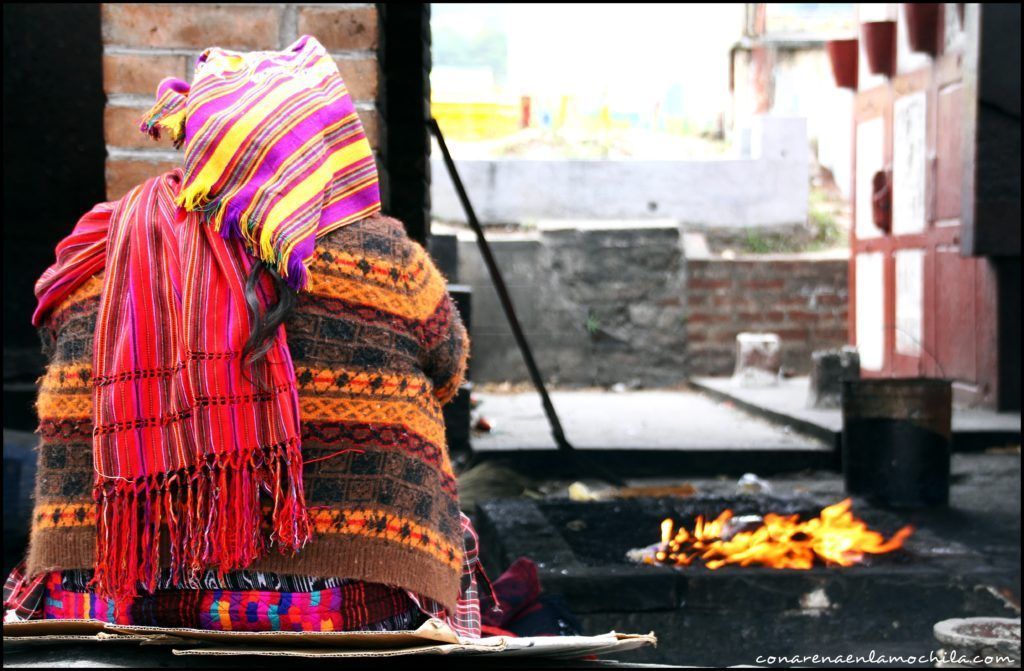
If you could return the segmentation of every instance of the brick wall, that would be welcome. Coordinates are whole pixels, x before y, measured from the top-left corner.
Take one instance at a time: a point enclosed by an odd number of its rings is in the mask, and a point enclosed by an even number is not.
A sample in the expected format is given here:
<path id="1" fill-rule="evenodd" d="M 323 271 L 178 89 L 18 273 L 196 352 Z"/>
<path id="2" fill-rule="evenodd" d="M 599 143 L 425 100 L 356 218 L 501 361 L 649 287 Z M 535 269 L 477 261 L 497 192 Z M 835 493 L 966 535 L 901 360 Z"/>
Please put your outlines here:
<path id="1" fill-rule="evenodd" d="M 735 362 L 735 336 L 742 331 L 773 331 L 781 336 L 784 365 L 798 373 L 809 373 L 812 351 L 847 344 L 847 259 L 792 255 L 766 255 L 729 261 L 684 248 L 675 224 L 557 225 L 548 221 L 532 233 L 490 234 L 490 243 L 509 290 L 519 318 L 546 380 L 561 385 L 608 385 L 636 380 L 648 387 L 673 386 L 689 376 L 732 374 Z M 474 382 L 525 381 L 529 378 L 473 236 L 461 234 L 458 244 L 458 277 L 474 291 L 472 325 Z"/>
<path id="2" fill-rule="evenodd" d="M 174 76 L 191 81 L 194 61 L 209 45 L 239 50 L 274 50 L 284 48 L 306 33 L 315 36 L 335 59 L 364 124 L 370 144 L 376 151 L 381 137 L 377 101 L 379 89 L 378 45 L 379 41 L 378 11 L 374 4 L 344 4 L 340 5 L 268 4 L 102 4 L 103 78 L 107 101 L 104 117 L 105 139 L 107 148 L 106 171 L 107 198 L 116 199 L 142 180 L 180 164 L 181 153 L 174 150 L 166 136 L 158 143 L 137 130 L 140 117 L 152 105 L 157 84 L 163 77 Z"/>
<path id="3" fill-rule="evenodd" d="M 799 373 L 809 372 L 811 351 L 847 344 L 848 262 L 844 259 L 802 259 L 720 260 L 687 260 L 687 354 L 689 375 L 730 375 L 733 371 L 735 360 L 735 336 L 742 331 L 767 331 L 777 333 L 782 342 L 783 365 Z"/>

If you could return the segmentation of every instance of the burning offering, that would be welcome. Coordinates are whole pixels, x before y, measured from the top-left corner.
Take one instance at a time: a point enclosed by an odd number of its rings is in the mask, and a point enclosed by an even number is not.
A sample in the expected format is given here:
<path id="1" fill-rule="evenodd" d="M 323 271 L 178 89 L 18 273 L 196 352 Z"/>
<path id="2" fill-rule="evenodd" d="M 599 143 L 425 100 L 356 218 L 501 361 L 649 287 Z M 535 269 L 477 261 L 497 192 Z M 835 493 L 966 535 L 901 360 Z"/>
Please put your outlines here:
<path id="1" fill-rule="evenodd" d="M 717 569 L 728 564 L 744 566 L 759 565 L 782 569 L 810 569 L 817 563 L 828 565 L 850 566 L 861 562 L 866 555 L 888 553 L 900 548 L 913 531 L 913 526 L 904 526 L 887 540 L 851 512 L 851 499 L 846 499 L 823 509 L 817 517 L 801 521 L 799 515 L 781 515 L 772 513 L 734 517 L 732 510 L 727 509 L 710 522 L 698 515 L 691 530 L 684 527 L 676 529 L 672 519 L 665 519 L 661 525 L 661 543 L 630 553 L 630 558 L 644 563 L 689 566 L 697 559 L 709 569 Z"/>

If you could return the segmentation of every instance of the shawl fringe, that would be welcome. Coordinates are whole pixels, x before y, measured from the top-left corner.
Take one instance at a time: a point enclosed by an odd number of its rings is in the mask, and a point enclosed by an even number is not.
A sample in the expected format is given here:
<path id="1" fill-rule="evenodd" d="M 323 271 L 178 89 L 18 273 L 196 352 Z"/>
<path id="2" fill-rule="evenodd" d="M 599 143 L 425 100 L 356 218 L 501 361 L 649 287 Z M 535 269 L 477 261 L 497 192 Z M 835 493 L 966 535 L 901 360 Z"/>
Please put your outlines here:
<path id="1" fill-rule="evenodd" d="M 170 555 L 170 569 L 176 584 L 195 584 L 203 570 L 213 568 L 221 573 L 244 568 L 268 554 L 271 545 L 277 545 L 281 553 L 300 551 L 312 538 L 312 523 L 303 505 L 302 464 L 299 441 L 294 439 L 272 446 L 255 449 L 249 455 L 208 455 L 204 464 L 166 474 L 158 474 L 131 480 L 120 478 L 104 478 L 95 485 L 93 495 L 98 504 L 98 528 L 95 573 L 90 584 L 100 596 L 121 600 L 136 597 L 140 586 L 150 593 L 156 591 L 164 536 Z M 267 519 L 260 499 L 265 491 L 274 500 Z M 273 530 L 268 540 L 262 532 L 265 520 Z"/>

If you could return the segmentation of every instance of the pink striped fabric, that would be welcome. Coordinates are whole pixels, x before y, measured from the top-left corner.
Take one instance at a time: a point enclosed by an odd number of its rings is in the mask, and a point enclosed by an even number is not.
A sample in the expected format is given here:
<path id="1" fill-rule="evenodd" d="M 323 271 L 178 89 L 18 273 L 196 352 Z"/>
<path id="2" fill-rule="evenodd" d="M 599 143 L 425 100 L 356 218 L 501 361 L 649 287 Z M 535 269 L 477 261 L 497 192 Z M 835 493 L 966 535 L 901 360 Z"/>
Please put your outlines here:
<path id="1" fill-rule="evenodd" d="M 260 498 L 264 490 L 273 497 L 273 537 L 282 550 L 298 550 L 312 537 L 303 497 L 299 413 L 295 375 L 283 328 L 279 329 L 265 360 L 250 365 L 239 356 L 251 328 L 243 284 L 254 261 L 239 240 L 224 240 L 199 219 L 174 204 L 183 180 L 180 169 L 143 182 L 115 203 L 98 206 L 80 222 L 40 284 L 40 316 L 65 290 L 105 266 L 93 351 L 93 377 L 95 497 L 100 506 L 94 584 L 98 594 L 121 599 L 136 595 L 138 583 L 151 590 L 159 569 L 162 536 L 168 540 L 172 571 L 186 580 L 204 568 L 240 569 L 267 553 Z M 263 306 L 272 299 L 273 283 L 267 276 L 258 288 Z"/>
<path id="2" fill-rule="evenodd" d="M 243 53 L 210 47 L 198 59 L 193 86 L 171 78 L 160 83 L 157 102 L 143 121 L 143 130 L 155 135 L 166 129 L 185 150 L 185 167 L 138 185 L 118 202 L 98 205 L 58 249 L 58 263 L 39 280 L 37 320 L 65 297 L 74 283 L 105 268 L 93 354 L 95 499 L 100 504 L 94 586 L 99 595 L 126 598 L 136 594 L 139 583 L 151 590 L 159 568 L 162 539 L 170 551 L 171 568 L 183 581 L 205 568 L 241 569 L 267 553 L 268 543 L 261 533 L 261 491 L 273 498 L 272 539 L 283 550 L 299 550 L 312 536 L 302 488 L 298 396 L 284 329 L 280 328 L 265 359 L 251 366 L 239 356 L 251 327 L 244 291 L 245 276 L 259 259 L 275 268 L 295 288 L 304 288 L 316 237 L 380 211 L 375 163 L 353 103 L 332 59 L 315 39 L 305 36 L 284 51 Z M 266 276 L 259 287 L 262 308 L 272 302 L 272 281 Z"/>
<path id="3" fill-rule="evenodd" d="M 311 258 L 316 238 L 380 210 L 378 178 L 373 155 L 351 98 L 333 60 L 315 38 L 305 35 L 285 51 L 244 53 L 215 48 L 207 49 L 198 59 L 193 85 L 171 78 L 160 83 L 156 103 L 143 119 L 141 129 L 155 136 L 168 129 L 177 145 L 185 144 L 185 178 L 178 202 L 188 210 L 202 212 L 206 220 L 226 237 L 242 239 L 253 255 L 276 268 L 292 287 L 302 289 L 308 281 L 307 263 Z"/>
<path id="4" fill-rule="evenodd" d="M 75 228 L 75 234 L 62 240 L 56 248 L 57 262 L 47 269 L 36 282 L 35 293 L 39 300 L 32 318 L 32 324 L 37 327 L 41 326 L 46 315 L 61 303 L 88 278 L 101 271 L 104 265 L 109 219 L 115 203 L 105 202 L 96 205 L 80 219 Z"/>

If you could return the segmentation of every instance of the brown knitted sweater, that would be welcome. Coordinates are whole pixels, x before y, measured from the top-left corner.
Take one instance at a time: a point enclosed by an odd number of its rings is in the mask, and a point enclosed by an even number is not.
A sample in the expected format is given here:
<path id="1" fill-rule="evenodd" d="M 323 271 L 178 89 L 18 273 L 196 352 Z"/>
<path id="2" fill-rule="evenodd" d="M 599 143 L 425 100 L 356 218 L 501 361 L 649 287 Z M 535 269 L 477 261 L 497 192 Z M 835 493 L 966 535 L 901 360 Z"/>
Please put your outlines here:
<path id="1" fill-rule="evenodd" d="M 389 584 L 416 592 L 453 609 L 458 598 L 463 552 L 456 482 L 448 456 L 441 407 L 456 393 L 465 370 L 469 340 L 442 277 L 422 247 L 407 237 L 401 222 L 377 215 L 333 232 L 318 241 L 311 266 L 309 291 L 300 294 L 297 308 L 285 325 L 296 373 L 302 421 L 304 486 L 317 537 L 296 556 L 272 554 L 251 567 L 255 570 L 314 576 L 333 576 Z M 29 574 L 93 566 L 96 506 L 92 499 L 92 343 L 102 282 L 97 274 L 52 312 L 40 331 L 49 360 L 37 402 L 41 441 L 28 565 Z"/>

